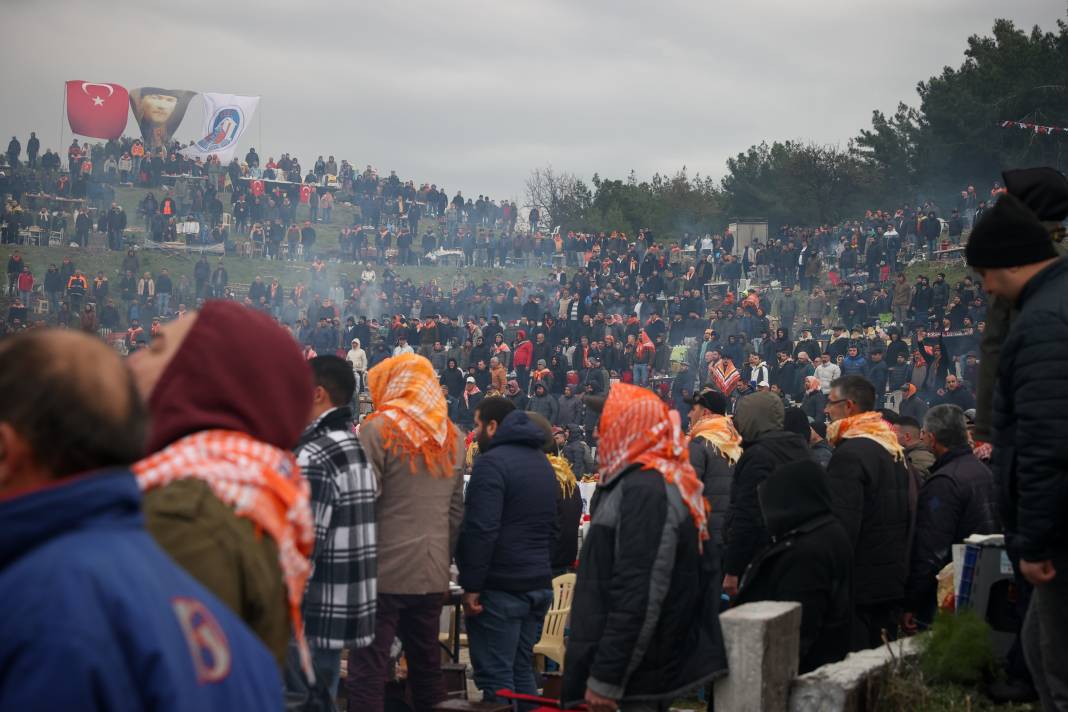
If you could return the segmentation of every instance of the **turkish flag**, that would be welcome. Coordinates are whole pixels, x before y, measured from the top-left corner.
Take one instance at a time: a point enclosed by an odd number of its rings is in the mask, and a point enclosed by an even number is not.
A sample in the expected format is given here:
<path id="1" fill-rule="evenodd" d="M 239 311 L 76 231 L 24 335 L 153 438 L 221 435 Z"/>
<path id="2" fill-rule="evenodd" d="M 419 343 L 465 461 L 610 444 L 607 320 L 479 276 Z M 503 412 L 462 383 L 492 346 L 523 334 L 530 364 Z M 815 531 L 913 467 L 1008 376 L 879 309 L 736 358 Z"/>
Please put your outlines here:
<path id="1" fill-rule="evenodd" d="M 252 180 L 251 183 L 251 191 L 254 196 L 260 196 L 264 194 L 264 184 L 262 180 Z"/>
<path id="2" fill-rule="evenodd" d="M 126 126 L 129 112 L 129 98 L 127 90 L 122 85 L 107 83 L 94 83 L 75 80 L 66 82 L 66 99 L 68 120 L 73 133 L 84 136 L 110 140 L 121 136 Z"/>
<path id="3" fill-rule="evenodd" d="M 303 205 L 309 203 L 312 191 L 312 187 L 307 185 L 303 185 L 300 189 L 300 201 Z"/>

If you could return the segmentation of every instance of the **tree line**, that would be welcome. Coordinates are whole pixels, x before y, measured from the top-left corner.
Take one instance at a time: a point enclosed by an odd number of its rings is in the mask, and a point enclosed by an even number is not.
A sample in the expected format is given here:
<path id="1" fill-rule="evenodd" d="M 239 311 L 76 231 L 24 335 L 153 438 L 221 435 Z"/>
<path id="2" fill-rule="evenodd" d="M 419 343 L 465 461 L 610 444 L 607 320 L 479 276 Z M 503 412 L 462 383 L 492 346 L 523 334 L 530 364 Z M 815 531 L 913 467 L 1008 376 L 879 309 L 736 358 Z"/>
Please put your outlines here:
<path id="1" fill-rule="evenodd" d="M 791 140 L 764 142 L 728 159 L 723 179 L 688 174 L 685 167 L 670 175 L 656 174 L 642 181 L 632 172 L 624 179 L 608 179 L 595 174 L 589 182 L 548 166 L 531 171 L 526 187 L 527 206 L 539 208 L 544 223 L 565 231 L 606 232 L 620 230 L 635 235 L 643 226 L 671 239 L 723 230 L 731 217 L 766 217 L 773 229 L 786 224 L 812 226 L 832 224 L 864 214 L 865 210 L 931 201 L 948 213 L 963 188 L 974 184 L 981 195 L 1005 168 L 1047 164 L 1068 171 L 1068 135 L 1000 127 L 1002 121 L 1026 122 L 1046 126 L 1068 127 L 1068 23 L 1058 19 L 1056 31 L 1018 29 L 1011 20 L 997 19 L 990 36 L 974 35 L 968 39 L 963 62 L 917 84 L 918 105 L 900 104 L 892 116 L 873 110 L 871 125 L 841 146 Z"/>

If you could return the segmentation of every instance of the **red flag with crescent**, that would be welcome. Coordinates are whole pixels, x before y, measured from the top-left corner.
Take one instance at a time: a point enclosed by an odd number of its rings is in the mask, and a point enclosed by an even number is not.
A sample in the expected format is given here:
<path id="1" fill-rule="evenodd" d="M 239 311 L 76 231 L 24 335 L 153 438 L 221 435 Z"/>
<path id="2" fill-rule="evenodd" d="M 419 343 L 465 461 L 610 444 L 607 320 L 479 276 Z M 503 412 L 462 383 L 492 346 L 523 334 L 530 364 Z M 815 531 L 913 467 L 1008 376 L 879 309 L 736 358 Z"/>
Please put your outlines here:
<path id="1" fill-rule="evenodd" d="M 302 185 L 300 189 L 300 203 L 305 204 L 309 203 L 311 194 L 313 190 L 312 186 L 306 185 Z"/>
<path id="2" fill-rule="evenodd" d="M 255 196 L 262 196 L 265 191 L 264 181 L 258 179 L 251 181 L 251 186 L 250 186 L 252 194 Z"/>
<path id="3" fill-rule="evenodd" d="M 127 89 L 120 85 L 112 83 L 95 83 L 78 80 L 66 81 L 66 99 L 68 122 L 73 133 L 84 136 L 109 140 L 120 138 L 126 126 L 129 112 L 129 97 Z"/>

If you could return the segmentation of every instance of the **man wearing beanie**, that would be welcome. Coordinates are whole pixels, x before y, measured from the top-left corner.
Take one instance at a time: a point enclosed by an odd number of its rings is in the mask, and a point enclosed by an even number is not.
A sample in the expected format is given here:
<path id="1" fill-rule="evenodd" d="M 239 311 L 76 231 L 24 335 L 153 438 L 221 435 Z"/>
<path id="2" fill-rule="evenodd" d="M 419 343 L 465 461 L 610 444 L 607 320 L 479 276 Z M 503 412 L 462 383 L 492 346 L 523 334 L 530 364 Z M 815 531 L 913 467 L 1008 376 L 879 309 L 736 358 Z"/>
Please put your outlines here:
<path id="1" fill-rule="evenodd" d="M 291 451 L 300 438 L 312 400 L 311 375 L 295 341 L 267 315 L 221 299 L 207 302 L 201 310 L 163 326 L 153 338 L 151 348 L 140 350 L 128 360 L 140 393 L 147 403 L 151 419 L 146 458 L 132 466 L 142 492 L 146 527 L 160 546 L 179 564 L 237 613 L 283 664 L 291 631 L 296 636 L 304 670 L 310 670 L 310 658 L 304 641 L 300 605 L 311 567 L 309 559 L 314 541 L 308 486 Z"/>
<path id="2" fill-rule="evenodd" d="M 1019 560 L 1019 572 L 1034 588 L 1022 631 L 1024 654 L 1045 710 L 1068 709 L 1068 611 L 1063 604 L 1068 597 L 1068 451 L 1063 445 L 1068 419 L 1068 302 L 1068 262 L 1059 257 L 1039 214 L 1011 193 L 1002 196 L 977 224 L 966 247 L 967 263 L 981 275 L 984 291 L 1017 309 L 1000 351 L 993 402 L 993 468 L 1000 484 L 1007 547 L 1011 558 Z"/>
<path id="3" fill-rule="evenodd" d="M 1019 199 L 1034 215 L 1046 230 L 1057 254 L 1068 254 L 1068 243 L 1064 242 L 1065 230 L 1063 223 L 1068 216 L 1068 179 L 1055 169 L 1046 167 L 1006 171 L 1002 173 L 1007 193 Z M 975 435 L 979 441 L 988 442 L 990 437 L 993 395 L 1001 346 L 1008 332 L 1013 314 L 1013 306 L 1008 300 L 995 296 L 988 308 L 986 316 L 986 327 L 983 335 L 977 387 Z M 1011 241 L 1010 249 L 1016 249 L 1015 241 Z"/>

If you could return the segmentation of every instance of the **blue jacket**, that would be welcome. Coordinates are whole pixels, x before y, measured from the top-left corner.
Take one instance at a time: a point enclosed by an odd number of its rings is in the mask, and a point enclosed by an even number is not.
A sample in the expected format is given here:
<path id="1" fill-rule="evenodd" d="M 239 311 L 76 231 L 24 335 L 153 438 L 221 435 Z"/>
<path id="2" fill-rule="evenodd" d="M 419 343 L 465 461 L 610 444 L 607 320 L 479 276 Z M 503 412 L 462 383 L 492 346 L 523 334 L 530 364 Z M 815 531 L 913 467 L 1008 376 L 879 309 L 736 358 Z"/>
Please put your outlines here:
<path id="1" fill-rule="evenodd" d="M 552 467 L 541 449 L 545 441 L 545 432 L 529 419 L 527 412 L 515 410 L 506 416 L 490 442 L 490 446 L 475 459 L 466 494 L 465 509 L 456 558 L 459 570 L 459 583 L 468 592 L 491 590 L 521 592 L 551 588 L 551 559 L 558 534 L 556 511 L 559 487 Z"/>
<path id="2" fill-rule="evenodd" d="M 282 682 L 272 655 L 230 610 L 164 554 L 144 528 L 138 485 L 128 470 L 113 470 L 60 481 L 54 486 L 0 501 L 3 535 L 0 539 L 0 596 L 5 610 L 0 618 L 0 704 L 4 709 L 153 710 L 282 710 Z"/>

